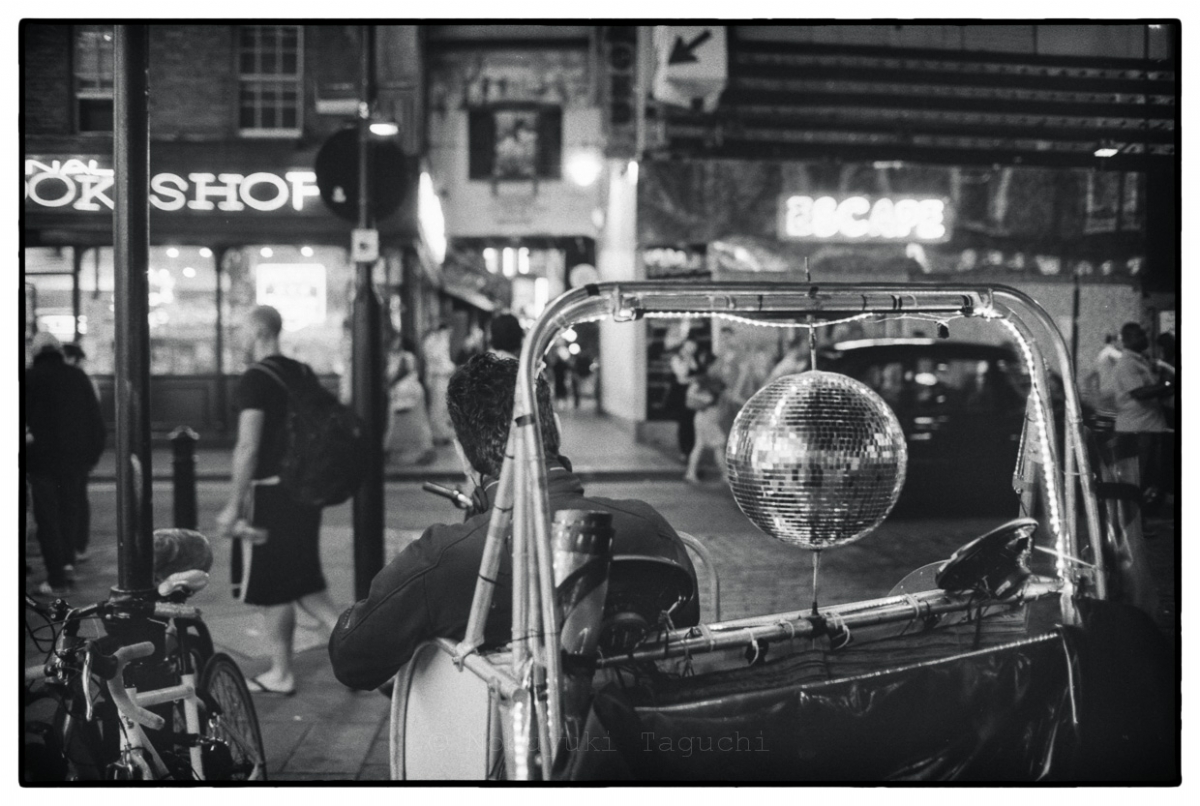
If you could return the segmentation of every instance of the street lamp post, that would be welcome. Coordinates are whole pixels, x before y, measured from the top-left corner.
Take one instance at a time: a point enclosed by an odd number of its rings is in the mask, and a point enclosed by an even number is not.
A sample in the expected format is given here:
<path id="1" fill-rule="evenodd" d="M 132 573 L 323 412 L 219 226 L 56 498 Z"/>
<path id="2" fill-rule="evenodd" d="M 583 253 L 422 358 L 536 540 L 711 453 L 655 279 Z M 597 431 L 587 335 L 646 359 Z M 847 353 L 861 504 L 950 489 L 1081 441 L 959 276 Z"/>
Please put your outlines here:
<path id="1" fill-rule="evenodd" d="M 381 336 L 381 304 L 372 282 L 373 260 L 358 260 L 352 344 L 353 406 L 366 425 L 367 455 L 363 457 L 368 469 L 353 502 L 355 593 L 357 599 L 367 598 L 371 582 L 383 565 L 383 513 L 384 509 L 382 444 L 384 411 Z M 366 231 L 372 226 L 370 144 L 369 124 L 374 95 L 374 40 L 372 27 L 364 25 L 361 29 L 360 96 L 358 122 L 358 228 Z"/>
<path id="2" fill-rule="evenodd" d="M 114 25 L 114 116 L 113 139 L 114 163 L 114 298 L 116 327 L 115 396 L 116 420 L 118 580 L 114 595 L 136 594 L 153 588 L 153 538 L 149 409 L 148 259 L 149 249 L 148 27 L 143 25 Z"/>

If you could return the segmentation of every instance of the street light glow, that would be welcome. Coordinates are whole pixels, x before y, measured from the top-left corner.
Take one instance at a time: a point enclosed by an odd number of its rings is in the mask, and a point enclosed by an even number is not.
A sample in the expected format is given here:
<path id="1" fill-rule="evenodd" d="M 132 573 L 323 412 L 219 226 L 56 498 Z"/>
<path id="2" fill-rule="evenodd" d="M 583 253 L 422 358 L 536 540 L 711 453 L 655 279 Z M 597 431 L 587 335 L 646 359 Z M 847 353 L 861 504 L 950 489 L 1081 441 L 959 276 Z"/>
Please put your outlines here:
<path id="1" fill-rule="evenodd" d="M 595 183 L 603 170 L 603 166 L 600 156 L 594 150 L 588 149 L 574 152 L 567 158 L 566 167 L 566 172 L 571 181 L 582 187 L 588 187 Z"/>
<path id="2" fill-rule="evenodd" d="M 398 124 L 393 121 L 377 121 L 369 124 L 369 129 L 372 134 L 384 137 L 397 135 L 399 131 Z"/>

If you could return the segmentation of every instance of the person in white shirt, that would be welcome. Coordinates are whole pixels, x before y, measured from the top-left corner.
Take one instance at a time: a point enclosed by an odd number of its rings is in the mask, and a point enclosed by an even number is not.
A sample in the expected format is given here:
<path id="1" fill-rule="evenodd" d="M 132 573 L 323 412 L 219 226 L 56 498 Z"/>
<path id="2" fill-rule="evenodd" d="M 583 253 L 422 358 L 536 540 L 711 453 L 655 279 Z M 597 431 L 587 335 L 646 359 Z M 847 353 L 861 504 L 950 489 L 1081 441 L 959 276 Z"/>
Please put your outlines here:
<path id="1" fill-rule="evenodd" d="M 1152 513 L 1161 502 L 1164 492 L 1164 463 L 1168 458 L 1168 451 L 1164 449 L 1167 435 L 1171 432 L 1164 410 L 1163 400 L 1174 395 L 1175 386 L 1172 377 L 1163 378 L 1159 374 L 1162 370 L 1145 355 L 1150 341 L 1140 324 L 1132 322 L 1124 325 L 1121 331 L 1122 351 L 1113 371 L 1112 389 L 1116 412 L 1115 430 L 1118 436 L 1118 453 L 1135 453 L 1139 460 L 1140 482 L 1143 492 L 1143 509 Z"/>

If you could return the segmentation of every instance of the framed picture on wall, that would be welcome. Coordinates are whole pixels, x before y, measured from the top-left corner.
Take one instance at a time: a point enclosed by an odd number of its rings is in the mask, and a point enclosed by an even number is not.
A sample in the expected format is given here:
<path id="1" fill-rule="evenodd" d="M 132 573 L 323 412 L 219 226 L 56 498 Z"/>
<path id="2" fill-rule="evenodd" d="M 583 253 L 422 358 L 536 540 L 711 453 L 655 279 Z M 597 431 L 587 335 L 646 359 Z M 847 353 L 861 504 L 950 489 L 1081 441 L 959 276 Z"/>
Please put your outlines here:
<path id="1" fill-rule="evenodd" d="M 505 104 L 471 109 L 468 120 L 470 144 L 469 161 L 469 178 L 474 180 L 511 181 L 560 178 L 561 174 L 562 150 L 562 108 L 555 106 L 532 104 Z"/>

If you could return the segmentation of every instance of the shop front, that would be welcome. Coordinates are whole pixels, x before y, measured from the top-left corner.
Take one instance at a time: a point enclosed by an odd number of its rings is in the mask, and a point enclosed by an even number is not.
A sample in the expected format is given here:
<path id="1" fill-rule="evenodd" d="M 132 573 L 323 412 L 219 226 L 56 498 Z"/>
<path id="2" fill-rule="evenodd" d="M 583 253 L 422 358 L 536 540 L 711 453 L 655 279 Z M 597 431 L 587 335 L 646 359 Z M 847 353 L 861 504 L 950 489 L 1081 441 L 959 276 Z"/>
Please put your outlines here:
<path id="1" fill-rule="evenodd" d="M 1075 351 L 1077 375 L 1083 378 L 1108 337 L 1125 322 L 1157 319 L 1147 307 L 1146 191 L 1144 174 L 1134 172 L 1016 167 L 976 168 L 906 164 L 696 159 L 644 162 L 638 190 L 638 251 L 641 276 L 651 279 L 710 277 L 717 280 L 808 282 L 960 282 L 1011 285 L 1031 295 L 1046 307 Z M 669 352 L 683 335 L 654 322 L 648 335 L 647 420 L 667 423 L 673 415 L 663 404 L 669 385 Z M 820 338 L 829 342 L 872 336 L 933 335 L 931 323 L 894 321 L 866 332 L 858 321 L 821 331 Z M 788 331 L 732 326 L 741 348 L 759 350 L 772 362 L 782 357 Z M 692 339 L 712 340 L 714 352 L 721 353 L 727 322 L 710 332 L 706 322 L 689 325 Z M 976 341 L 1000 338 L 993 329 L 956 326 L 950 337 Z"/>
<path id="2" fill-rule="evenodd" d="M 312 166 L 315 155 L 261 144 L 154 144 L 151 162 L 149 281 L 151 431 L 161 435 L 185 424 L 207 441 L 225 442 L 234 436 L 233 389 L 246 361 L 238 328 L 249 308 L 267 303 L 279 309 L 284 319 L 283 349 L 309 364 L 335 389 L 347 371 L 355 271 L 349 255 L 350 225 L 331 214 L 320 199 Z M 64 342 L 77 341 L 88 354 L 87 370 L 97 379 L 106 416 L 112 419 L 115 345 L 111 156 L 47 153 L 27 156 L 24 163 L 24 299 L 26 307 L 26 343 L 34 330 L 49 330 Z M 401 291 L 405 264 L 421 263 L 426 250 L 416 248 L 415 201 L 407 203 L 380 225 L 381 257 L 375 268 L 375 281 L 393 316 L 385 318 L 385 328 L 397 326 L 402 305 L 389 299 Z"/>

